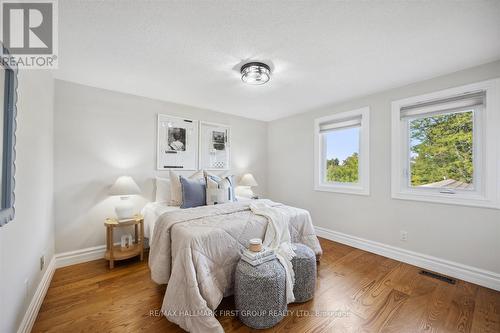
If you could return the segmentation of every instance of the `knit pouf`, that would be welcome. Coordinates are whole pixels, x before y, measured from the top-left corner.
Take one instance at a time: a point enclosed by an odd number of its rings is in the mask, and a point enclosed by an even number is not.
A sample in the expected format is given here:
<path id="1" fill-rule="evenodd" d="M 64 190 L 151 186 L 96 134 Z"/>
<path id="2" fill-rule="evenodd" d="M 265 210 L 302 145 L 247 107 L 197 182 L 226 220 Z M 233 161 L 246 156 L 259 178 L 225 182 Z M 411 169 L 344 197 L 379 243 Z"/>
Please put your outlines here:
<path id="1" fill-rule="evenodd" d="M 295 298 L 295 302 L 305 302 L 313 298 L 316 285 L 316 257 L 314 251 L 305 245 L 294 243 L 296 256 L 292 259 L 292 263 L 295 275 L 295 282 L 293 291 Z"/>
<path id="2" fill-rule="evenodd" d="M 269 328 L 275 325 L 283 319 L 287 312 L 286 291 L 286 275 L 284 267 L 280 264 L 278 260 L 271 260 L 255 267 L 240 259 L 236 269 L 234 290 L 235 300 L 235 304 L 240 320 L 246 325 L 252 328 L 259 329 Z"/>

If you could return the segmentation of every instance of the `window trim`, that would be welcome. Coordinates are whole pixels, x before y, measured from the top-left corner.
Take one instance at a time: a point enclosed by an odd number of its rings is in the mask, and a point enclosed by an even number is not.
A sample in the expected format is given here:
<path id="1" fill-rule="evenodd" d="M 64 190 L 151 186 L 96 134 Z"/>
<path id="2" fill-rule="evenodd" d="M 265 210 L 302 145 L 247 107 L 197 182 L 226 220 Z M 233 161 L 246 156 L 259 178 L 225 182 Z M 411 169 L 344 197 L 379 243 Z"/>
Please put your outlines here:
<path id="1" fill-rule="evenodd" d="M 370 195 L 370 173 L 369 167 L 370 161 L 369 132 L 370 128 L 369 113 L 370 109 L 368 106 L 358 109 L 339 113 L 315 119 L 314 124 L 314 191 L 320 191 L 333 192 L 350 194 L 365 195 Z M 359 163 L 358 161 L 359 181 L 356 183 L 325 183 L 322 179 L 323 172 L 322 167 L 326 163 L 323 151 L 325 147 L 320 130 L 321 125 L 327 123 L 340 123 L 350 121 L 356 118 L 360 118 L 359 143 Z"/>
<path id="2" fill-rule="evenodd" d="M 435 92 L 403 99 L 392 102 L 391 129 L 392 134 L 391 143 L 391 195 L 393 199 L 411 200 L 478 207 L 500 208 L 500 181 L 498 177 L 500 173 L 500 144 L 498 144 L 500 137 L 496 129 L 500 127 L 500 79 L 494 79 Z M 477 113 L 478 107 L 474 107 L 474 182 L 475 187 L 474 191 L 455 190 L 451 193 L 443 193 L 443 189 L 412 187 L 408 180 L 410 175 L 405 174 L 405 168 L 410 173 L 409 162 L 408 122 L 401 119 L 401 108 L 409 105 L 447 98 L 458 95 L 474 92 L 475 91 L 486 91 L 485 104 Z"/>

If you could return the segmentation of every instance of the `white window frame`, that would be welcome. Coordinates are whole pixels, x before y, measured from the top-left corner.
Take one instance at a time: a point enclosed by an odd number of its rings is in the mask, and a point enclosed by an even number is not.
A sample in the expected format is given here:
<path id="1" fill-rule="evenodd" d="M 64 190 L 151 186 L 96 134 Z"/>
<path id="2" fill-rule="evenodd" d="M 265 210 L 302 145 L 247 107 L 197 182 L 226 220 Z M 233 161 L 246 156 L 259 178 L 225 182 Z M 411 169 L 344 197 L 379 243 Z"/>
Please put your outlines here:
<path id="1" fill-rule="evenodd" d="M 369 165 L 370 161 L 369 134 L 369 107 L 364 107 L 359 109 L 340 113 L 315 119 L 314 126 L 314 190 L 321 191 L 344 193 L 362 195 L 370 195 L 370 182 Z M 359 143 L 359 152 L 358 169 L 359 175 L 357 183 L 327 182 L 324 178 L 324 167 L 326 164 L 326 149 L 324 136 L 320 132 L 321 125 L 327 123 L 338 123 L 341 127 L 343 123 L 347 125 L 357 118 L 360 118 Z"/>
<path id="2" fill-rule="evenodd" d="M 413 200 L 449 204 L 495 208 L 500 208 L 500 181 L 498 177 L 500 173 L 500 91 L 500 79 L 494 79 L 444 90 L 428 94 L 403 99 L 392 102 L 391 178 L 391 194 L 393 199 Z M 480 91 L 486 92 L 485 103 L 478 112 L 476 106 L 474 114 L 474 131 L 473 135 L 474 149 L 474 190 L 449 190 L 442 188 L 410 187 L 409 146 L 409 136 L 408 119 L 401 119 L 401 108 L 410 105 L 428 102 Z"/>

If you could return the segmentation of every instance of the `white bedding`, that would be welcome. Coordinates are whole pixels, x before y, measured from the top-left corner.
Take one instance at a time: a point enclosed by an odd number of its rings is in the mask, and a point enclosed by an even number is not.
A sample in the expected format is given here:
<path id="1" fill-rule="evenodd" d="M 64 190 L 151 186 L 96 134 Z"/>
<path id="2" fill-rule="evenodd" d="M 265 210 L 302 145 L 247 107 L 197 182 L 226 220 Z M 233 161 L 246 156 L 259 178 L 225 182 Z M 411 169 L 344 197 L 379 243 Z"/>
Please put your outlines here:
<path id="1" fill-rule="evenodd" d="M 163 202 L 150 202 L 143 208 L 142 213 L 144 217 L 144 236 L 150 240 L 153 239 L 154 227 L 160 216 L 167 212 L 175 211 L 181 208 L 178 206 L 170 206 Z"/>
<path id="2" fill-rule="evenodd" d="M 181 209 L 180 206 L 172 206 L 167 202 L 164 201 L 160 202 L 150 202 L 145 205 L 141 212 L 144 218 L 144 236 L 150 240 L 153 238 L 154 228 L 155 225 L 163 213 L 169 212 Z M 250 203 L 251 199 L 236 196 L 237 200 L 241 202 L 247 201 Z"/>
<path id="3" fill-rule="evenodd" d="M 233 289 L 235 267 L 240 257 L 240 251 L 248 246 L 249 238 L 264 238 L 268 222 L 264 216 L 254 214 L 248 206 L 254 201 L 247 201 L 167 211 L 158 217 L 150 243 L 149 263 L 152 279 L 159 284 L 168 283 L 162 307 L 163 314 L 171 321 L 190 332 L 223 332 L 222 327 L 212 313 L 220 303 L 223 297 L 232 295 Z M 314 230 L 309 213 L 305 210 L 274 203 L 268 200 L 258 200 L 276 208 L 280 212 L 288 216 L 291 241 L 308 245 L 319 257 L 322 251 Z"/>

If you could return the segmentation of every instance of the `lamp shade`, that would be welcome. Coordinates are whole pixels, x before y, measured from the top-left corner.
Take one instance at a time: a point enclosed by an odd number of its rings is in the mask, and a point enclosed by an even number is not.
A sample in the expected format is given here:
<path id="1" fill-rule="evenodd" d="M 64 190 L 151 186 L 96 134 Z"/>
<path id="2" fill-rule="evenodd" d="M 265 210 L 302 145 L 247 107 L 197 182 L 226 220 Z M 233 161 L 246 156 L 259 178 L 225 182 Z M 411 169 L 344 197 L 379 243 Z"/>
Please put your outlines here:
<path id="1" fill-rule="evenodd" d="M 258 184 L 255 179 L 251 173 L 247 173 L 243 175 L 239 183 L 240 186 L 250 186 L 248 187 L 258 186 Z"/>
<path id="2" fill-rule="evenodd" d="M 129 195 L 139 194 L 141 193 L 140 189 L 132 177 L 128 176 L 120 176 L 115 182 L 110 189 L 110 195 L 120 195 L 124 196 Z"/>

